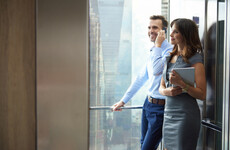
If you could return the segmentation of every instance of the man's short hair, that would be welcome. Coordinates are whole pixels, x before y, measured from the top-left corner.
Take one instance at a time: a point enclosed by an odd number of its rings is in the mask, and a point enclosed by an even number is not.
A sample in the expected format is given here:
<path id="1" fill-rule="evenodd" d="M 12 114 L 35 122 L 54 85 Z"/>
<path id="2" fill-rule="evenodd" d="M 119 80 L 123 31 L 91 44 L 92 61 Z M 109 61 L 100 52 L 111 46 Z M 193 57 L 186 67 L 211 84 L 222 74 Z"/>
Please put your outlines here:
<path id="1" fill-rule="evenodd" d="M 157 20 L 158 19 L 162 21 L 163 28 L 164 27 L 168 28 L 166 27 L 168 27 L 168 22 L 165 18 L 164 16 L 158 15 L 157 15 L 150 16 L 150 19 L 153 20 Z"/>

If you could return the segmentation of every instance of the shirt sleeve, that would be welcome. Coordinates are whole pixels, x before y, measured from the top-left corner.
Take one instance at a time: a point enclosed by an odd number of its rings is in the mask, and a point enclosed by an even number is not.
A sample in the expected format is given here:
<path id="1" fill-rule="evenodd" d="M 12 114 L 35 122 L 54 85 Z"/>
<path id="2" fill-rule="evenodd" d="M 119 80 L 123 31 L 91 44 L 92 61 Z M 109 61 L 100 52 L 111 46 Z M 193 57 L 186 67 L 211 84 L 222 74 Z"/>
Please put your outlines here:
<path id="1" fill-rule="evenodd" d="M 148 79 L 147 65 L 145 65 L 145 66 L 138 75 L 127 90 L 123 97 L 122 97 L 121 101 L 124 101 L 122 102 L 127 103 L 137 92 L 144 84 Z"/>
<path id="2" fill-rule="evenodd" d="M 168 56 L 171 54 L 169 53 L 172 49 L 172 47 L 168 47 L 167 49 L 163 51 L 162 48 L 156 47 L 155 46 L 152 50 L 151 57 L 152 66 L 153 70 L 153 75 L 158 75 L 162 74 L 164 66 L 164 64 L 166 60 L 166 56 Z"/>

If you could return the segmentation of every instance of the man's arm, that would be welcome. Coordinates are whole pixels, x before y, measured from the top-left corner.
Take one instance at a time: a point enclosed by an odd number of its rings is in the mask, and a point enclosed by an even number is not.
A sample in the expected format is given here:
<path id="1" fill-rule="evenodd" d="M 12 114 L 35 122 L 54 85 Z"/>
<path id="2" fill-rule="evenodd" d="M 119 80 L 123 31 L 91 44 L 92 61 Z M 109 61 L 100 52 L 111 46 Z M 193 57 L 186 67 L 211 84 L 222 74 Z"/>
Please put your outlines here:
<path id="1" fill-rule="evenodd" d="M 152 50 L 151 54 L 151 58 L 153 71 L 153 75 L 158 75 L 162 74 L 164 66 L 164 63 L 166 59 L 164 58 L 169 55 L 169 51 L 173 50 L 172 49 L 172 48 L 167 42 L 166 44 L 165 36 L 166 38 L 165 32 L 166 31 L 162 30 L 160 31 L 159 31 L 155 42 L 155 46 Z"/>
<path id="2" fill-rule="evenodd" d="M 148 79 L 147 65 L 146 67 L 146 64 L 145 66 L 136 78 L 129 87 L 124 95 L 121 100 L 113 105 L 112 108 L 113 111 L 121 111 L 120 107 L 124 106 L 137 92 L 145 83 Z"/>
<path id="3" fill-rule="evenodd" d="M 173 51 L 172 50 L 172 46 L 168 46 L 166 50 L 162 49 L 163 48 L 157 47 L 153 48 L 152 52 L 151 56 L 152 54 L 151 58 L 153 71 L 153 75 L 158 75 L 162 74 L 164 66 L 164 64 L 166 60 L 166 56 L 169 56 L 170 54 L 169 52 Z"/>

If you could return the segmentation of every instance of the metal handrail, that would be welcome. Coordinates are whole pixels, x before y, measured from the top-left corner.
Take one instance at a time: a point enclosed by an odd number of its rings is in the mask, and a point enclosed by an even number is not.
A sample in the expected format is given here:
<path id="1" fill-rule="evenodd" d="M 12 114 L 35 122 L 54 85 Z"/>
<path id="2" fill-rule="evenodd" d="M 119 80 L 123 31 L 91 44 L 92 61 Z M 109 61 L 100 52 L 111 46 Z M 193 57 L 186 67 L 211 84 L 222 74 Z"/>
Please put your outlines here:
<path id="1" fill-rule="evenodd" d="M 217 125 L 210 122 L 205 121 L 207 120 L 202 120 L 202 122 L 201 122 L 203 126 L 204 126 L 211 129 L 221 133 L 222 132 L 222 128 L 218 126 Z"/>
<path id="2" fill-rule="evenodd" d="M 89 107 L 89 110 L 111 110 L 112 108 L 112 106 L 92 106 L 94 107 Z M 144 107 L 141 105 L 139 106 L 129 106 L 121 107 L 121 109 L 141 109 Z"/>
<path id="3" fill-rule="evenodd" d="M 222 131 L 221 127 L 218 126 L 205 120 L 202 120 L 201 124 L 206 127 L 216 131 L 218 132 L 222 132 Z M 112 110 L 112 106 L 91 106 L 93 107 L 89 107 L 89 110 Z M 139 106 L 129 106 L 121 107 L 121 109 L 141 109 L 144 107 L 141 105 Z"/>

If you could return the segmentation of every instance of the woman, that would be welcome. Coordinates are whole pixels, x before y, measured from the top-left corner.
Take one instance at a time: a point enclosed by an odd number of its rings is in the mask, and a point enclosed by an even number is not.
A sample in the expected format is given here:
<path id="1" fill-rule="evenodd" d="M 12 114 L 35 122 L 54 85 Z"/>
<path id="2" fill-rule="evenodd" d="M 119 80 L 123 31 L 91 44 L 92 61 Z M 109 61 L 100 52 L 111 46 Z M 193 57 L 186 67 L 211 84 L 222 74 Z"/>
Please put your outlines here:
<path id="1" fill-rule="evenodd" d="M 164 117 L 163 134 L 164 147 L 168 150 L 196 150 L 196 147 L 199 134 L 201 120 L 200 117 L 200 111 L 196 99 L 205 100 L 206 98 L 206 87 L 205 70 L 203 62 L 202 48 L 198 33 L 198 28 L 196 24 L 192 20 L 186 19 L 177 19 L 171 22 L 172 29 L 171 38 L 171 42 L 174 46 L 173 50 L 167 60 L 163 74 L 159 91 L 161 94 L 166 96 L 166 100 Z M 180 76 L 172 68 L 183 68 L 186 67 L 195 67 L 195 78 L 196 86 L 190 85 L 184 82 Z"/>

